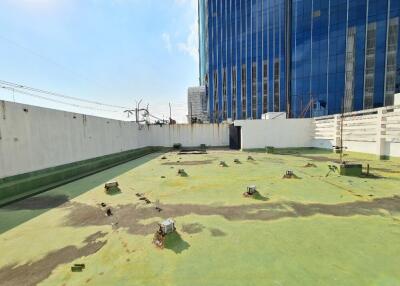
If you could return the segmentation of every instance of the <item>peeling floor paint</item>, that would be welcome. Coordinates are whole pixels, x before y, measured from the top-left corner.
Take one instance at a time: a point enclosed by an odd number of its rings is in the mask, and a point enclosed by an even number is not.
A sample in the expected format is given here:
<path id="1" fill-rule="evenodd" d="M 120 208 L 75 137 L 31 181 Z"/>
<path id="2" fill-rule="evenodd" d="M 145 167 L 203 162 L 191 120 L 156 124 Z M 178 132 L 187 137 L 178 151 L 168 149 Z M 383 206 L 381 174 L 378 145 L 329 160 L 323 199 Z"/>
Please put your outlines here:
<path id="1" fill-rule="evenodd" d="M 400 175 L 398 171 L 400 160 L 380 161 L 369 155 L 349 154 L 345 160 L 370 164 L 374 176 L 357 178 L 340 176 L 334 172 L 326 176 L 333 161 L 337 160 L 337 155 L 319 150 L 297 150 L 292 154 L 270 154 L 255 152 L 250 153 L 221 150 L 199 155 L 182 155 L 168 153 L 131 169 L 123 168 L 114 173 L 122 192 L 111 197 L 104 193 L 103 183 L 72 198 L 63 196 L 30 198 L 0 210 L 16 217 L 25 212 L 37 212 L 41 207 L 47 210 L 0 235 L 0 284 L 17 279 L 17 273 L 37 272 L 36 281 L 43 285 L 396 285 L 400 284 L 400 273 L 397 268 L 400 263 Z M 172 216 L 176 221 L 177 233 L 169 239 L 164 250 L 157 249 L 151 242 L 159 221 Z M 257 185 L 257 191 L 267 200 L 246 198 L 242 195 L 248 185 Z M 189 177 L 176 176 L 178 166 L 173 166 L 179 159 L 184 165 Z M 85 263 L 86 267 L 81 273 L 71 273 L 70 266 L 74 263 Z M 282 175 L 289 169 L 299 176 L 299 180 L 283 180 Z M 89 177 L 73 183 L 73 188 L 86 188 Z M 101 203 L 112 209 L 113 216 L 107 217 Z M 135 193 L 142 193 L 152 203 L 148 204 L 137 197 Z M 227 162 L 228 167 L 220 168 L 219 161 Z M 97 246 L 88 251 L 81 251 L 88 245 Z M 193 161 L 206 161 L 208 164 L 192 164 Z M 58 263 L 44 263 L 50 257 Z M 255 159 L 251 162 L 246 160 L 249 154 Z M 233 164 L 237 157 L 243 164 Z M 304 167 L 309 163 L 315 164 L 313 168 Z M 74 255 L 66 256 L 65 251 Z"/>

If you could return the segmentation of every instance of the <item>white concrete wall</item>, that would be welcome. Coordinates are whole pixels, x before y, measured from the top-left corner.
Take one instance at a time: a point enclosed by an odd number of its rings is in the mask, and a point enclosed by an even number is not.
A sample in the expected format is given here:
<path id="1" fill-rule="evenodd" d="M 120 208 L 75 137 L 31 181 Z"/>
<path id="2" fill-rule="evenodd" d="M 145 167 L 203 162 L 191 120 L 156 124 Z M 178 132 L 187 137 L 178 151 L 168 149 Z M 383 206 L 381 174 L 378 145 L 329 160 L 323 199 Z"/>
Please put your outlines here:
<path id="1" fill-rule="evenodd" d="M 384 151 L 384 155 L 388 156 L 399 157 L 400 157 L 400 142 L 394 143 L 396 142 L 388 142 L 385 144 Z"/>
<path id="2" fill-rule="evenodd" d="M 187 124 L 141 127 L 132 122 L 114 120 L 8 102 L 0 101 L 0 178 L 29 172 L 106 155 L 148 146 L 161 146 L 170 147 L 175 143 L 180 143 L 184 146 L 197 146 L 204 144 L 211 146 L 229 146 L 229 124 Z M 340 115 L 310 119 L 235 120 L 235 126 L 242 126 L 242 149 L 264 148 L 269 145 L 277 148 L 306 147 L 331 148 L 338 145 L 338 136 L 340 129 Z M 348 151 L 352 151 L 400 157 L 400 107 L 396 106 L 347 114 L 344 123 L 344 145 Z"/>
<path id="3" fill-rule="evenodd" d="M 380 156 L 384 155 L 389 156 L 400 157 L 400 106 L 387 107 L 348 113 L 344 114 L 343 127 L 343 145 L 346 151 L 350 151 L 374 154 Z M 313 134 L 312 146 L 320 148 L 331 148 L 334 146 L 340 146 L 341 122 L 341 115 L 334 115 L 315 118 L 313 122 L 314 129 Z"/>
<path id="4" fill-rule="evenodd" d="M 229 142 L 228 126 L 207 124 L 201 125 L 148 126 L 139 126 L 133 122 L 108 119 L 26 105 L 0 101 L 0 178 L 16 175 L 83 160 L 148 146 L 160 146 L 171 147 L 173 143 L 181 143 L 185 146 L 197 146 L 204 144 L 211 146 L 227 146 Z"/>
<path id="5" fill-rule="evenodd" d="M 308 147 L 312 147 L 312 138 L 313 132 L 312 123 L 312 119 L 274 119 L 270 120 L 238 120 L 234 122 L 235 126 L 241 126 L 241 149 L 249 149 L 264 148 L 267 146 L 271 146 L 277 148 Z"/>
<path id="6" fill-rule="evenodd" d="M 164 125 L 163 127 L 157 126 L 150 126 L 149 143 L 152 146 L 159 146 L 170 147 L 175 143 L 180 143 L 184 146 L 191 147 L 199 146 L 201 144 L 205 144 L 208 146 L 229 146 L 229 125 L 225 124 L 178 124 L 176 125 Z"/>
<path id="7" fill-rule="evenodd" d="M 92 158 L 147 146 L 149 142 L 145 131 L 140 131 L 135 123 L 95 117 L 26 105 L 0 101 L 0 178 L 47 168 Z"/>

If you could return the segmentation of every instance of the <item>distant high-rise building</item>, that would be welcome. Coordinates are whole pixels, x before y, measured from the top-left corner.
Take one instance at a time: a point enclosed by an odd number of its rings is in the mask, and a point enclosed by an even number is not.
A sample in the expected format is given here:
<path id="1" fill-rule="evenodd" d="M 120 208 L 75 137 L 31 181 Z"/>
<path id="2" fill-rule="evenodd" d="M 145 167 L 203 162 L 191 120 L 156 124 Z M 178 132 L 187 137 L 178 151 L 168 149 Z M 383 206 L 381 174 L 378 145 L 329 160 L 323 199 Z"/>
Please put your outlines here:
<path id="1" fill-rule="evenodd" d="M 200 83 L 207 86 L 209 116 L 212 121 L 222 121 L 228 118 L 236 119 L 261 118 L 262 113 L 285 111 L 291 117 L 307 117 L 318 115 L 340 113 L 343 107 L 345 111 L 353 111 L 383 106 L 392 105 L 395 92 L 400 90 L 400 38 L 399 34 L 400 0 L 199 0 Z"/>
<path id="2" fill-rule="evenodd" d="M 191 119 L 195 120 L 197 122 L 207 122 L 209 121 L 207 108 L 207 101 L 206 90 L 205 86 L 201 86 L 197 87 L 192 87 L 188 88 L 188 120 L 190 124 Z"/>

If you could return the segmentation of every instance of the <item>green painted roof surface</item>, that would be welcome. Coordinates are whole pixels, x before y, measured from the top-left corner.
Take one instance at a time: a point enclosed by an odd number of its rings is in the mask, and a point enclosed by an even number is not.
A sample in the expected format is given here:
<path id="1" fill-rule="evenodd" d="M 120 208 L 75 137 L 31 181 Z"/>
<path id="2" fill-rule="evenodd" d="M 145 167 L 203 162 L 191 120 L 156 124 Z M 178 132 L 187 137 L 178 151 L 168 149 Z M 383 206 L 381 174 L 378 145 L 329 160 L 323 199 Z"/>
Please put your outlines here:
<path id="1" fill-rule="evenodd" d="M 180 155 L 176 153 L 152 154 L 13 204 L 0 209 L 0 284 L 19 285 L 160 285 L 387 285 L 400 285 L 400 159 L 381 161 L 372 156 L 354 153 L 345 156 L 345 160 L 362 163 L 364 168 L 370 164 L 370 176 L 356 177 L 341 176 L 331 167 L 337 163 L 338 155 L 327 151 L 312 149 L 293 149 L 289 150 L 275 150 L 275 154 L 260 152 L 210 151 L 206 154 Z M 178 232 L 167 237 L 164 250 L 151 243 L 159 223 L 168 218 L 174 218 Z M 111 196 L 104 193 L 104 182 L 112 179 L 118 180 L 121 192 Z M 244 193 L 249 185 L 256 185 L 258 194 L 253 197 L 244 197 Z M 83 272 L 70 272 L 74 263 L 85 263 Z M 297 178 L 282 179 L 287 170 L 293 171 Z M 107 217 L 102 202 L 112 209 L 113 216 Z M 178 169 L 184 169 L 188 176 L 178 176 Z M 136 193 L 147 198 L 151 203 L 140 200 Z M 220 161 L 225 161 L 228 167 L 220 167 Z M 254 160 L 248 160 L 249 153 Z"/>

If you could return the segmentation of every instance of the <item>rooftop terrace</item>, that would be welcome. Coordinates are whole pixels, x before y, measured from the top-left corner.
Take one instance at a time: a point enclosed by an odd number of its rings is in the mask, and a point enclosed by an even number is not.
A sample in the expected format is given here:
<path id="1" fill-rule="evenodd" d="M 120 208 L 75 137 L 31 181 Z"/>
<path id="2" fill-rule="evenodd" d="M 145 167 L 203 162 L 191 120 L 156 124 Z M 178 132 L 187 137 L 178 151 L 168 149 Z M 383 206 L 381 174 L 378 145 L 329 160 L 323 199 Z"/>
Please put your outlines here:
<path id="1" fill-rule="evenodd" d="M 155 153 L 0 208 L 0 281 L 6 285 L 129 285 L 356 285 L 397 285 L 400 280 L 398 268 L 400 261 L 400 159 L 381 161 L 374 156 L 352 153 L 346 155 L 344 160 L 361 162 L 370 166 L 370 176 L 345 177 L 328 168 L 337 162 L 339 156 L 327 150 L 313 149 L 288 149 L 269 154 L 262 152 L 245 152 L 222 150 L 212 150 L 204 154 Z M 152 241 L 157 224 L 167 218 L 175 218 L 177 232 L 167 240 L 164 249 L 157 248 Z M 122 191 L 108 196 L 104 190 L 104 182 L 116 178 Z M 242 196 L 248 185 L 256 185 L 259 194 L 253 197 Z M 71 265 L 84 262 L 86 268 L 81 272 L 71 272 Z M 106 216 L 100 203 L 105 203 L 113 212 L 113 216 Z M 297 178 L 283 179 L 286 170 L 292 170 Z M 139 199 L 136 193 L 142 193 L 151 203 Z M 184 169 L 188 176 L 177 176 L 178 169 Z M 225 161 L 226 167 L 220 166 L 220 161 Z"/>

